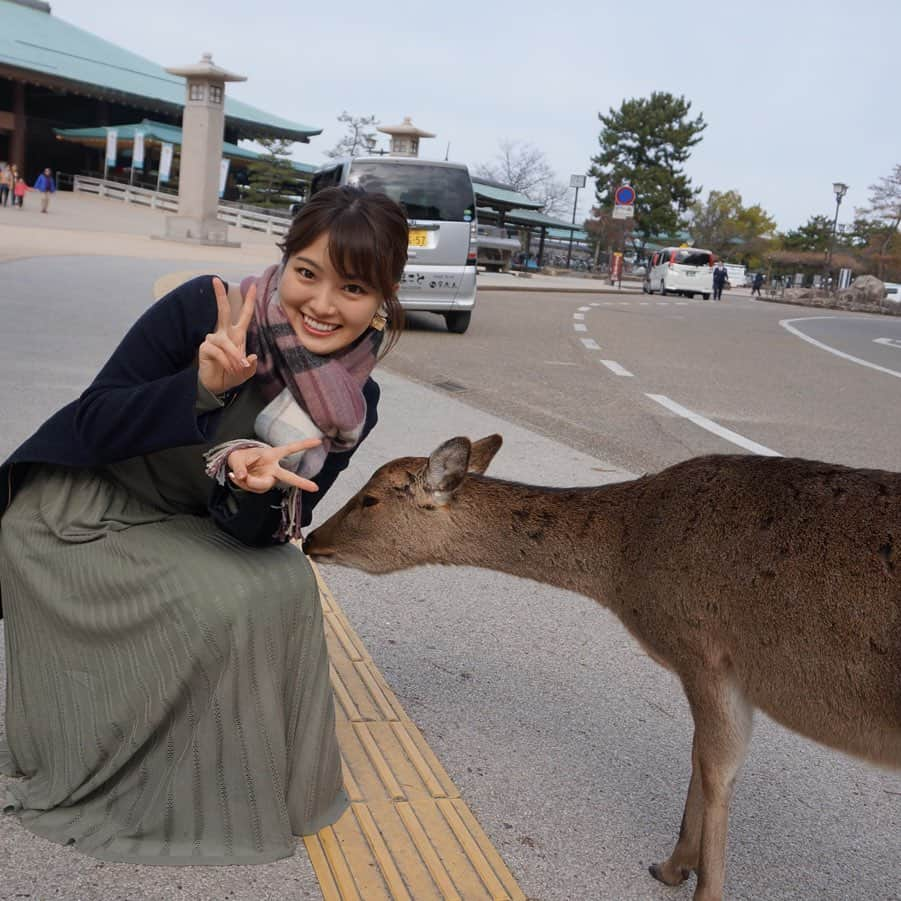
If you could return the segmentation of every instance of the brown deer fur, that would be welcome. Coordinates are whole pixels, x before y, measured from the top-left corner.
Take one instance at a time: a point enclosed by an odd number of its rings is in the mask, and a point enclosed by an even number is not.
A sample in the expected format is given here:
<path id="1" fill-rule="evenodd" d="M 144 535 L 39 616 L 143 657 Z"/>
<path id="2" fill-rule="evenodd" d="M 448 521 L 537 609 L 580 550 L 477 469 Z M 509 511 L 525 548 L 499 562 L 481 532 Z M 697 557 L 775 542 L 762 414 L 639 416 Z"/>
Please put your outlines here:
<path id="1" fill-rule="evenodd" d="M 499 435 L 472 444 L 465 437 L 448 440 L 428 458 L 402 458 L 382 466 L 358 494 L 307 539 L 305 550 L 315 559 L 383 573 L 423 564 L 469 565 L 503 571 L 581 593 L 610 608 L 651 656 L 680 678 L 694 718 L 692 772 L 679 839 L 671 856 L 650 871 L 667 884 L 678 884 L 697 869 L 696 901 L 722 898 L 728 805 L 750 736 L 753 710 L 757 707 L 788 728 L 821 743 L 887 767 L 901 768 L 901 474 L 850 468 L 807 460 L 746 456 L 709 456 L 690 460 L 633 481 L 598 487 L 556 489 L 509 482 L 480 476 L 501 445 Z"/>

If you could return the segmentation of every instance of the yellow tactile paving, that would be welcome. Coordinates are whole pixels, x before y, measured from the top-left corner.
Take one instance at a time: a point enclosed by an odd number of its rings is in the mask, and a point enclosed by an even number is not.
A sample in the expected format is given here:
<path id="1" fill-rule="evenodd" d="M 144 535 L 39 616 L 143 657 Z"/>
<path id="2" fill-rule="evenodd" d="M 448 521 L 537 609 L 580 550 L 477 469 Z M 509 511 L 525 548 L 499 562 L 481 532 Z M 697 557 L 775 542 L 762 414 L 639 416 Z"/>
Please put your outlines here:
<path id="1" fill-rule="evenodd" d="M 448 775 L 385 682 L 317 570 L 332 666 L 332 680 L 335 692 L 338 737 L 344 761 L 345 785 L 352 805 L 337 823 L 304 840 L 326 901 L 503 901 L 525 901 L 525 896 Z"/>

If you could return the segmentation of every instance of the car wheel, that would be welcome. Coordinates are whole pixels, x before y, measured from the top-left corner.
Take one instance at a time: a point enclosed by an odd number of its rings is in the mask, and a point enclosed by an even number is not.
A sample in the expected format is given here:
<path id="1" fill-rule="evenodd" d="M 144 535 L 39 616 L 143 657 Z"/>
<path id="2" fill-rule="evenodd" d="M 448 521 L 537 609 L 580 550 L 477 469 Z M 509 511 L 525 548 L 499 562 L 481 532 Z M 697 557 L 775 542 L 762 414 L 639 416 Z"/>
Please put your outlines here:
<path id="1" fill-rule="evenodd" d="M 711 293 L 702 293 L 702 298 L 705 300 L 709 300 L 711 295 L 709 294 Z"/>
<path id="2" fill-rule="evenodd" d="M 464 334 L 467 330 L 470 324 L 471 316 L 471 312 L 455 312 L 444 314 L 447 326 L 447 330 L 452 333 L 459 334 Z"/>

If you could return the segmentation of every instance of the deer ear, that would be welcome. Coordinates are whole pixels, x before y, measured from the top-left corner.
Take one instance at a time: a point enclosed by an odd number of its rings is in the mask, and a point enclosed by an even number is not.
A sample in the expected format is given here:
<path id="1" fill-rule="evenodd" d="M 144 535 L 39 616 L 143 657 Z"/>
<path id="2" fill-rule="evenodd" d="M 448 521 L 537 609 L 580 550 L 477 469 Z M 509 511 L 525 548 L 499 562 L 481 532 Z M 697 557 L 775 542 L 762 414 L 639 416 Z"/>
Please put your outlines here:
<path id="1" fill-rule="evenodd" d="M 456 437 L 445 442 L 441 445 L 430 455 L 425 473 L 425 487 L 432 492 L 444 494 L 448 494 L 458 489 L 466 474 L 470 456 L 471 444 L 468 438 L 462 437 Z"/>
<path id="2" fill-rule="evenodd" d="M 494 434 L 473 443 L 469 460 L 468 471 L 481 474 L 485 472 L 494 457 L 500 448 L 503 440 L 501 435 Z"/>

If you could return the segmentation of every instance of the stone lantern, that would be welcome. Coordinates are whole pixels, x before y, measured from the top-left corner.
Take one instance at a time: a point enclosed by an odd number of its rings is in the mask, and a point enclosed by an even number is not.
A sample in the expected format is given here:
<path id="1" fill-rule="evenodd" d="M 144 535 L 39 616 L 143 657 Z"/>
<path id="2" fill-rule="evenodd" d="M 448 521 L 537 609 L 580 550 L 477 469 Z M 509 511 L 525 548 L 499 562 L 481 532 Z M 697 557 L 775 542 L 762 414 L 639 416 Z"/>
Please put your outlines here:
<path id="1" fill-rule="evenodd" d="M 419 145 L 420 138 L 432 138 L 437 135 L 420 129 L 413 124 L 410 117 L 405 117 L 401 124 L 392 126 L 381 126 L 376 129 L 380 132 L 387 134 L 391 137 L 389 154 L 398 156 L 418 157 Z"/>
<path id="2" fill-rule="evenodd" d="M 186 99 L 183 113 L 179 179 L 179 214 L 167 217 L 164 238 L 172 240 L 203 244 L 240 246 L 227 241 L 228 225 L 217 219 L 222 152 L 225 119 L 224 106 L 226 82 L 246 81 L 246 77 L 229 72 L 214 65 L 211 54 L 205 53 L 199 63 L 182 67 L 166 68 L 167 73 L 186 78 Z"/>

